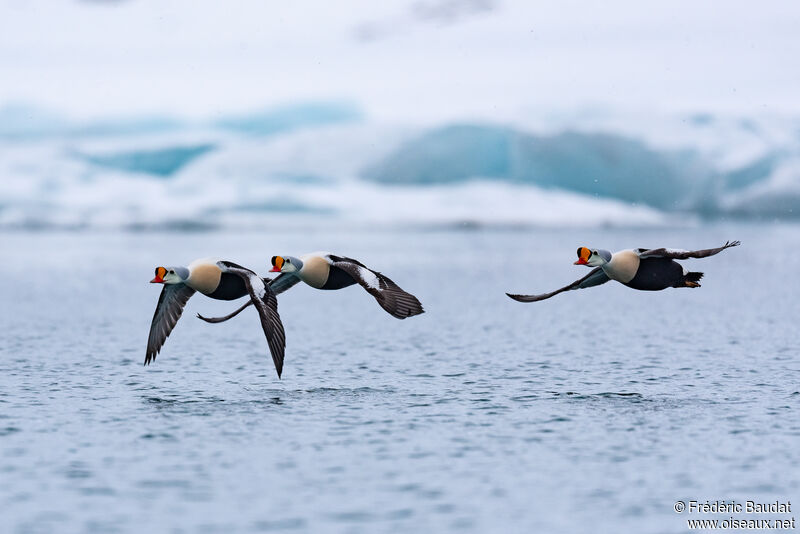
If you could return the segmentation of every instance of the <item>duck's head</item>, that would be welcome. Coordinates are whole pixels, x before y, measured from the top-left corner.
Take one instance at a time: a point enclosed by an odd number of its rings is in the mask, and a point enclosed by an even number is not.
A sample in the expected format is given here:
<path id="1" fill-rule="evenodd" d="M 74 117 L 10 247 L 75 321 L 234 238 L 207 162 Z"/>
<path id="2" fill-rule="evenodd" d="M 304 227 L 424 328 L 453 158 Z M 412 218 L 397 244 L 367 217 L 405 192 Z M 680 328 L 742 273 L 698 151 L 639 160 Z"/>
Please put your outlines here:
<path id="1" fill-rule="evenodd" d="M 269 272 L 291 273 L 295 273 L 301 269 L 302 269 L 303 263 L 299 258 L 288 256 L 272 256 L 271 262 L 273 267 Z"/>
<path id="2" fill-rule="evenodd" d="M 160 266 L 155 268 L 155 277 L 149 282 L 151 283 L 176 284 L 185 282 L 188 277 L 188 269 L 184 267 L 166 267 Z"/>
<path id="3" fill-rule="evenodd" d="M 579 247 L 577 250 L 578 260 L 573 264 L 578 265 L 585 265 L 591 267 L 596 267 L 601 266 L 607 263 L 611 260 L 611 253 L 605 250 L 591 249 L 584 247 Z"/>

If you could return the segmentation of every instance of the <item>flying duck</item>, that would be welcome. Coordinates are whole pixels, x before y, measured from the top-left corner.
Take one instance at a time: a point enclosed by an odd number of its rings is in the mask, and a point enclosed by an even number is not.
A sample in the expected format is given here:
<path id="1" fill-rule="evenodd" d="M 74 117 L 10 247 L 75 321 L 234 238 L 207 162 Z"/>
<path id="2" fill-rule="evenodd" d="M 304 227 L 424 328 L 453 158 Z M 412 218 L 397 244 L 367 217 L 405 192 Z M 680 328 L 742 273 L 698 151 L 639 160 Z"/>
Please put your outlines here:
<path id="1" fill-rule="evenodd" d="M 317 252 L 304 255 L 299 258 L 292 256 L 273 256 L 270 261 L 273 267 L 270 272 L 282 273 L 271 281 L 270 288 L 276 294 L 280 294 L 302 281 L 316 289 L 329 290 L 341 289 L 356 284 L 360 285 L 375 298 L 380 306 L 391 315 L 399 319 L 415 316 L 424 312 L 422 305 L 416 297 L 404 291 L 385 275 L 370 269 L 356 260 L 323 252 Z M 208 322 L 216 323 L 225 321 L 235 316 L 251 304 L 248 302 L 227 316 L 215 318 L 198 317 Z"/>
<path id="2" fill-rule="evenodd" d="M 277 308 L 277 299 L 269 284 L 269 280 L 264 280 L 251 270 L 231 262 L 213 259 L 200 259 L 194 261 L 187 267 L 157 267 L 151 283 L 160 283 L 164 285 L 160 295 L 150 328 L 145 361 L 145 366 L 155 359 L 161 348 L 178 321 L 189 298 L 197 291 L 211 298 L 219 300 L 232 300 L 247 295 L 251 298 L 247 304 L 254 303 L 259 314 L 261 323 L 279 379 L 283 368 L 285 344 L 285 333 Z"/>
<path id="3" fill-rule="evenodd" d="M 564 287 L 549 293 L 537 295 L 522 295 L 506 293 L 510 298 L 522 302 L 534 302 L 544 300 L 566 291 L 598 286 L 612 279 L 636 290 L 655 291 L 662 290 L 670 287 L 677 288 L 687 287 L 692 288 L 700 287 L 699 281 L 703 276 L 703 272 L 689 272 L 674 259 L 703 258 L 712 256 L 728 248 L 738 246 L 740 241 L 725 242 L 722 247 L 692 251 L 665 249 L 667 248 L 651 249 L 641 248 L 620 251 L 612 254 L 608 251 L 581 247 L 577 249 L 578 260 L 573 264 L 594 267 L 588 275 Z"/>

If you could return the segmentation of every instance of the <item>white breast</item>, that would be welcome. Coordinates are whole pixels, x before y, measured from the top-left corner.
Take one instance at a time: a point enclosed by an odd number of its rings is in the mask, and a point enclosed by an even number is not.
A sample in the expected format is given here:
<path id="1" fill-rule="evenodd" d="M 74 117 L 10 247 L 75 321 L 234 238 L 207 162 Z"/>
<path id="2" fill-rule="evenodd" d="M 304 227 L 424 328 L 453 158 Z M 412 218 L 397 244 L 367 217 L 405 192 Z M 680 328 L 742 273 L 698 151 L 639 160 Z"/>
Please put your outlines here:
<path id="1" fill-rule="evenodd" d="M 602 266 L 605 273 L 612 279 L 624 283 L 630 282 L 635 276 L 638 270 L 640 261 L 639 256 L 632 250 L 623 250 L 613 254 L 610 262 Z"/>
<path id="2" fill-rule="evenodd" d="M 317 288 L 324 286 L 328 279 L 330 271 L 330 266 L 328 262 L 325 258 L 318 255 L 309 254 L 302 257 L 303 265 L 302 269 L 297 273 L 301 280 L 311 286 Z"/>
<path id="3" fill-rule="evenodd" d="M 218 287 L 221 279 L 221 269 L 216 265 L 217 259 L 202 259 L 193 261 L 188 267 L 190 274 L 186 282 L 192 288 L 205 294 L 213 293 Z"/>

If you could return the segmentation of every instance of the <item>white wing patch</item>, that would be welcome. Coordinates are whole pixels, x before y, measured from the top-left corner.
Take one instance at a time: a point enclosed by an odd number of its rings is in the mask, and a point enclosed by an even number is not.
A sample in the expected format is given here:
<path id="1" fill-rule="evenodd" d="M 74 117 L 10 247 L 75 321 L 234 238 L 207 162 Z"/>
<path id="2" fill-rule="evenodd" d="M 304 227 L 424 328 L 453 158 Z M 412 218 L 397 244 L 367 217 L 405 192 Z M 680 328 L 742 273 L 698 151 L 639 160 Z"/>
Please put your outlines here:
<path id="1" fill-rule="evenodd" d="M 255 273 L 246 268 L 239 266 L 229 268 L 223 261 L 220 261 L 216 264 L 221 271 L 226 272 L 232 272 L 240 276 L 247 276 L 247 277 L 252 288 L 257 297 L 263 300 L 266 293 L 266 287 L 262 279 Z"/>
<path id="2" fill-rule="evenodd" d="M 358 267 L 359 272 L 361 278 L 367 286 L 373 289 L 380 290 L 380 285 L 378 277 L 374 273 L 367 269 L 362 267 Z"/>
<path id="3" fill-rule="evenodd" d="M 255 293 L 259 298 L 263 300 L 266 294 L 266 289 L 265 285 L 263 281 L 259 276 L 254 273 L 250 273 L 248 277 Z"/>
<path id="4" fill-rule="evenodd" d="M 663 249 L 666 253 L 679 254 L 690 252 L 689 251 L 685 249 L 681 249 L 665 248 Z M 641 250 L 637 253 L 642 257 L 651 257 L 649 256 L 644 256 L 644 253 L 648 251 L 646 250 L 639 249 Z"/>
<path id="5" fill-rule="evenodd" d="M 307 258 L 317 257 L 325 259 L 328 263 L 332 263 L 330 258 L 331 252 L 323 251 L 318 251 L 310 253 L 300 256 L 301 260 L 305 262 Z"/>

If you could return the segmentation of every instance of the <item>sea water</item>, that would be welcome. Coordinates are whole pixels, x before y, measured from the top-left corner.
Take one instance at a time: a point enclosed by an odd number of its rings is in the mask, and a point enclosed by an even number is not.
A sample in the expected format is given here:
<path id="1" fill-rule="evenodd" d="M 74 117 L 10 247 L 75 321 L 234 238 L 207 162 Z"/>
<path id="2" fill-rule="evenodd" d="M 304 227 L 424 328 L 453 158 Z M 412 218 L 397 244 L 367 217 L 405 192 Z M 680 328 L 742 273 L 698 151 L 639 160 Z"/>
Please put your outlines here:
<path id="1" fill-rule="evenodd" d="M 800 362 L 797 324 L 800 308 L 797 274 L 800 228 L 790 224 L 717 224 L 706 227 L 590 230 L 346 231 L 303 232 L 275 225 L 256 233 L 180 233 L 26 232 L 2 234 L 0 362 L 0 531 L 15 533 L 78 532 L 366 532 L 687 532 L 686 515 L 674 512 L 676 501 L 800 501 Z M 224 324 L 209 325 L 194 316 L 226 314 L 240 304 L 194 296 L 154 364 L 143 367 L 148 330 L 161 286 L 147 284 L 157 265 L 184 265 L 198 257 L 217 255 L 265 273 L 272 254 L 298 254 L 321 249 L 351 256 L 384 273 L 421 300 L 427 313 L 400 322 L 387 314 L 359 286 L 325 293 L 300 284 L 278 298 L 288 341 L 283 379 L 278 380 L 253 308 Z M 685 265 L 706 273 L 701 288 L 639 293 L 615 283 L 563 294 L 543 302 L 522 305 L 503 293 L 538 293 L 556 289 L 586 274 L 586 268 L 572 265 L 577 246 L 711 248 L 739 238 L 743 246 Z"/>

